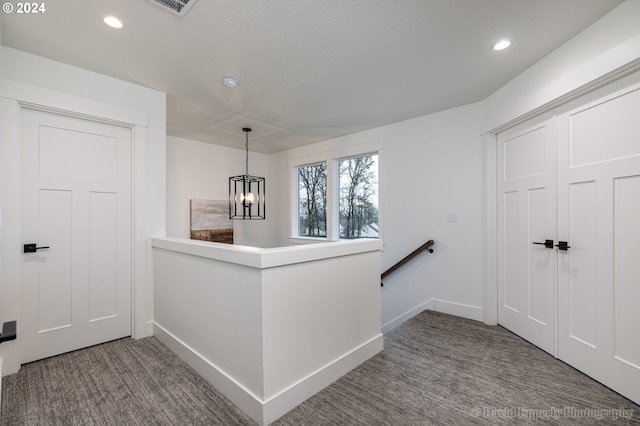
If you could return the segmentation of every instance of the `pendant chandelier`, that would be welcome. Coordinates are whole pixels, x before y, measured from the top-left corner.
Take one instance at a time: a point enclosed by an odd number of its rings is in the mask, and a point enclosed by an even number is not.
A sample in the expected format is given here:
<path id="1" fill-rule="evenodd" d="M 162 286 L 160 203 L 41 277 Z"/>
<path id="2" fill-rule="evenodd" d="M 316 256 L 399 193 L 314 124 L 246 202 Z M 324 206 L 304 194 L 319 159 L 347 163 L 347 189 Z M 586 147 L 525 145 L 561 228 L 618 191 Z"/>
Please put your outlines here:
<path id="1" fill-rule="evenodd" d="M 248 134 L 253 130 L 246 127 L 242 129 L 245 133 L 246 142 L 245 153 L 246 151 L 245 168 L 245 174 L 229 177 L 229 219 L 261 220 L 265 219 L 265 178 L 253 176 L 249 175 L 248 166 Z"/>

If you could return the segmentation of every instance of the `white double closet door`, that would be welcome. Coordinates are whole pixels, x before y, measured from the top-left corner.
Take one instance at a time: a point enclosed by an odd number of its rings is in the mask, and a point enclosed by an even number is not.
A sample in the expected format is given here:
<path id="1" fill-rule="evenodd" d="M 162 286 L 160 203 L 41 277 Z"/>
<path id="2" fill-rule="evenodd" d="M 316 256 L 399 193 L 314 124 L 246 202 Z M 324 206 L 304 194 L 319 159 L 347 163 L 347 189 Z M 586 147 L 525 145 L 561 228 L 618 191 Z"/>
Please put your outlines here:
<path id="1" fill-rule="evenodd" d="M 560 107 L 556 110 L 498 134 L 498 322 L 508 329 L 634 401 L 640 402 L 640 74 L 636 73 Z"/>

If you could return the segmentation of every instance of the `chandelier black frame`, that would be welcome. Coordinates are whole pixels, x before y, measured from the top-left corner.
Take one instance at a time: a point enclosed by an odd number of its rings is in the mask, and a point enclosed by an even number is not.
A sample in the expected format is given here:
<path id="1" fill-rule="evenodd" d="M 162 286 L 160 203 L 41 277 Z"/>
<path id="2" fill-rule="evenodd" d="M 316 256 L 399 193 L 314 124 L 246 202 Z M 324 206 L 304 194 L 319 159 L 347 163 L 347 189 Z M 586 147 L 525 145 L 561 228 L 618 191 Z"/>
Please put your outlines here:
<path id="1" fill-rule="evenodd" d="M 233 176 L 229 178 L 229 219 L 258 220 L 264 220 L 266 211 L 265 199 L 266 183 L 264 177 L 250 176 L 248 170 L 248 135 L 253 129 L 246 127 L 242 129 L 245 133 L 246 142 L 245 147 L 245 174 L 241 175 Z"/>

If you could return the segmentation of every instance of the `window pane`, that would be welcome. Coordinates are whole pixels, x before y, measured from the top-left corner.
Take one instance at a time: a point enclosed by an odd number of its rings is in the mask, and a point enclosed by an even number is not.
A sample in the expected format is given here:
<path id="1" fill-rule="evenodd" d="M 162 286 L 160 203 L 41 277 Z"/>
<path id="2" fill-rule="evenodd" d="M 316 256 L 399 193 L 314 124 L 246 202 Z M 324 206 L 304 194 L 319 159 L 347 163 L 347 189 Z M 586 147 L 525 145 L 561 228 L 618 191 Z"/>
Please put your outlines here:
<path id="1" fill-rule="evenodd" d="M 378 238 L 378 154 L 372 154 L 364 156 L 343 159 L 339 161 L 340 181 L 340 238 L 348 239 L 361 238 Z"/>
<path id="2" fill-rule="evenodd" d="M 326 211 L 327 189 L 327 168 L 326 163 L 298 167 L 298 236 L 321 237 L 326 237 Z"/>

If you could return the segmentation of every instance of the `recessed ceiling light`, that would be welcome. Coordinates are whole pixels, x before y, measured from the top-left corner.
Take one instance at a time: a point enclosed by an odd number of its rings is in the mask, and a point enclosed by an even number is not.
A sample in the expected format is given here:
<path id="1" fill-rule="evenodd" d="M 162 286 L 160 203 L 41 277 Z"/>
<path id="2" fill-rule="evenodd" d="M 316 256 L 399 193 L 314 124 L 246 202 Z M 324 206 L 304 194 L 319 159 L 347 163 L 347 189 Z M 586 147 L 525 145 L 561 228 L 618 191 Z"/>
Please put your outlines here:
<path id="1" fill-rule="evenodd" d="M 113 16 L 108 16 L 104 18 L 104 23 L 109 26 L 113 28 L 119 29 L 123 27 L 122 23 L 117 17 Z"/>
<path id="2" fill-rule="evenodd" d="M 227 88 L 228 88 L 232 89 L 237 87 L 238 85 L 238 80 L 232 77 L 224 77 L 222 80 L 222 84 Z"/>
<path id="3" fill-rule="evenodd" d="M 497 42 L 491 46 L 492 49 L 498 51 L 503 50 L 510 46 L 511 42 L 509 40 L 505 39 L 504 39 Z"/>

